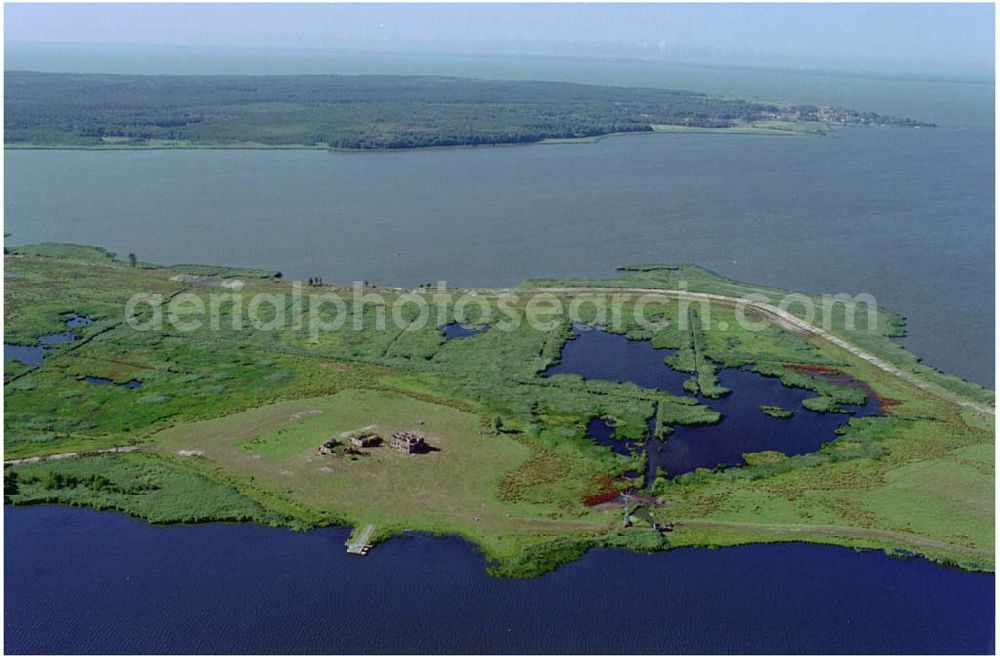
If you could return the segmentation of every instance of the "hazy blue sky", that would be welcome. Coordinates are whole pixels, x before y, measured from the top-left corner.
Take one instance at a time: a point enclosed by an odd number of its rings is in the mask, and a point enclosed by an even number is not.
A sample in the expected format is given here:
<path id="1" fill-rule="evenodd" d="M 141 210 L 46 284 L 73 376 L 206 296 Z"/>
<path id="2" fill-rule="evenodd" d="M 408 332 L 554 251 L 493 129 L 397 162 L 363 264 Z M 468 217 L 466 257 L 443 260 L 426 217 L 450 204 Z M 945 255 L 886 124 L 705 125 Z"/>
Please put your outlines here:
<path id="1" fill-rule="evenodd" d="M 598 5 L 242 5 L 238 4 L 94 5 L 6 4 L 6 41 L 123 44 L 175 44 L 250 47 L 350 48 L 371 50 L 614 55 L 668 59 L 692 62 L 731 63 L 934 73 L 992 73 L 994 58 L 994 9 L 992 4 L 792 5 Z"/>

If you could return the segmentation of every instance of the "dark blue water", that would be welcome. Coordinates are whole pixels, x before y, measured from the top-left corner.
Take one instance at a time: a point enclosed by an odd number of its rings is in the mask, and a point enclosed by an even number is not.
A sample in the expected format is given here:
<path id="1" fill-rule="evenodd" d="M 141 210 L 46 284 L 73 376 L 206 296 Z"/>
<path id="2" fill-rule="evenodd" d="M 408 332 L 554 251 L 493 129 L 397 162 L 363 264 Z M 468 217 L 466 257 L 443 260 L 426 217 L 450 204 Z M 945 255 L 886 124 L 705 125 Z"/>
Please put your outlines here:
<path id="1" fill-rule="evenodd" d="M 846 414 L 812 412 L 802 407 L 802 401 L 817 394 L 808 389 L 786 387 L 776 378 L 765 377 L 744 369 L 722 369 L 719 374 L 720 383 L 732 392 L 718 400 L 698 396 L 701 402 L 724 415 L 718 424 L 694 426 L 674 425 L 674 432 L 663 441 L 643 439 L 647 453 L 647 483 L 651 483 L 659 466 L 670 477 L 702 467 L 710 468 L 743 464 L 743 453 L 776 450 L 792 456 L 816 451 L 825 443 L 835 439 L 835 429 L 847 423 L 848 415 L 863 416 L 879 413 L 879 403 L 870 397 L 864 406 L 842 406 Z M 686 395 L 681 386 L 690 374 L 674 371 L 662 361 L 674 351 L 653 348 L 649 341 L 633 341 L 623 336 L 599 330 L 580 331 L 576 338 L 565 345 L 559 364 L 547 370 L 544 374 L 565 373 L 578 374 L 586 378 L 632 382 L 641 386 Z M 601 419 L 593 419 L 588 426 L 589 437 L 623 455 L 642 452 L 643 442 L 611 437 L 615 430 Z M 760 406 L 779 406 L 794 413 L 790 419 L 777 419 L 761 413 Z"/>
<path id="2" fill-rule="evenodd" d="M 612 421 L 603 418 L 595 417 L 587 424 L 587 437 L 595 441 L 599 444 L 610 448 L 617 453 L 624 456 L 642 452 L 644 442 L 636 439 L 616 437 L 615 432 L 616 428 Z"/>
<path id="3" fill-rule="evenodd" d="M 46 350 L 43 346 L 28 346 L 4 343 L 4 360 L 13 360 L 29 366 L 36 366 L 42 363 Z"/>
<path id="4" fill-rule="evenodd" d="M 454 322 L 441 327 L 441 331 L 448 340 L 467 337 L 475 335 L 490 329 L 488 325 L 464 325 L 457 322 Z"/>
<path id="5" fill-rule="evenodd" d="M 364 559 L 345 554 L 346 529 L 328 529 L 299 533 L 250 525 L 152 526 L 115 513 L 57 507 L 5 508 L 5 653 L 732 653 L 991 653 L 994 646 L 994 576 L 940 567 L 924 561 L 891 559 L 878 553 L 802 544 L 756 545 L 719 550 L 685 549 L 648 556 L 603 548 L 536 580 L 491 579 L 478 552 L 458 539 L 413 536 L 380 544 Z"/>
<path id="6" fill-rule="evenodd" d="M 662 467 L 669 477 L 702 467 L 711 468 L 721 465 L 737 465 L 743 463 L 743 453 L 776 450 L 789 455 L 799 455 L 816 451 L 824 444 L 836 438 L 835 430 L 847 423 L 849 414 L 819 413 L 807 410 L 800 405 L 803 400 L 815 396 L 815 392 L 799 388 L 784 387 L 777 378 L 769 378 L 746 370 L 724 369 L 719 374 L 721 384 L 730 389 L 731 394 L 716 400 L 701 399 L 705 403 L 723 414 L 722 422 L 714 425 L 696 426 L 674 426 L 674 432 L 662 442 L 651 442 L 648 449 L 650 464 Z M 879 413 L 879 403 L 870 397 L 864 406 L 840 406 L 857 417 Z M 793 417 L 786 419 L 776 419 L 759 411 L 761 405 L 776 405 L 794 412 Z"/>
<path id="7" fill-rule="evenodd" d="M 64 314 L 64 318 L 66 318 L 66 325 L 71 328 L 76 327 L 83 327 L 88 326 L 92 323 L 92 319 L 72 312 Z"/>
<path id="8" fill-rule="evenodd" d="M 113 380 L 100 377 L 86 376 L 82 379 L 89 383 L 97 385 L 111 385 L 115 384 Z M 127 389 L 138 389 L 141 385 L 141 381 L 134 379 L 120 384 L 120 387 Z"/>
<path id="9" fill-rule="evenodd" d="M 72 343 L 76 338 L 75 332 L 70 331 L 66 331 L 60 333 L 48 334 L 39 336 L 39 342 L 45 345 L 55 345 L 68 343 Z"/>
<path id="10" fill-rule="evenodd" d="M 13 344 L 4 344 L 4 359 L 18 361 L 29 366 L 36 366 L 42 363 L 48 346 L 69 343 L 75 341 L 75 334 L 70 331 L 61 333 L 42 335 L 38 338 L 41 346 L 29 346 Z"/>
<path id="11" fill-rule="evenodd" d="M 577 326 L 573 329 L 575 337 L 564 345 L 559 363 L 548 368 L 542 375 L 547 377 L 558 374 L 576 374 L 588 379 L 595 379 L 634 383 L 644 388 L 657 389 L 683 396 L 691 395 L 683 389 L 683 384 L 691 375 L 671 369 L 663 361 L 676 351 L 669 349 L 656 349 L 647 341 L 632 341 L 623 336 L 596 329 Z"/>
<path id="12" fill-rule="evenodd" d="M 41 346 L 28 346 L 13 344 L 4 344 L 4 359 L 18 361 L 29 366 L 37 366 L 43 362 L 47 346 L 69 343 L 75 341 L 76 337 L 72 330 L 60 333 L 42 335 L 38 338 Z M 89 326 L 93 319 L 71 312 L 63 315 L 67 326 L 71 328 Z"/>

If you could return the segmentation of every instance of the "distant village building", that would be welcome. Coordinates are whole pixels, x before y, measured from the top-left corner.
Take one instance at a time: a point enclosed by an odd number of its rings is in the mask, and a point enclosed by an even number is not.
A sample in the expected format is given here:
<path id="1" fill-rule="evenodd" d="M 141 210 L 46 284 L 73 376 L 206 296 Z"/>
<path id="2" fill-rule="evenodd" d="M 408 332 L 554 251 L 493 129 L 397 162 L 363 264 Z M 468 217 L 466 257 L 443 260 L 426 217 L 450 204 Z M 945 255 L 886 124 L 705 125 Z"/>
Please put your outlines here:
<path id="1" fill-rule="evenodd" d="M 349 436 L 348 441 L 351 445 L 361 448 L 372 447 L 379 445 L 383 439 L 378 434 L 374 433 L 363 433 L 361 434 Z"/>
<path id="2" fill-rule="evenodd" d="M 410 454 L 417 453 L 421 451 L 425 448 L 424 437 L 410 432 L 403 432 L 398 432 L 393 434 L 391 441 L 391 447 L 403 453 Z"/>

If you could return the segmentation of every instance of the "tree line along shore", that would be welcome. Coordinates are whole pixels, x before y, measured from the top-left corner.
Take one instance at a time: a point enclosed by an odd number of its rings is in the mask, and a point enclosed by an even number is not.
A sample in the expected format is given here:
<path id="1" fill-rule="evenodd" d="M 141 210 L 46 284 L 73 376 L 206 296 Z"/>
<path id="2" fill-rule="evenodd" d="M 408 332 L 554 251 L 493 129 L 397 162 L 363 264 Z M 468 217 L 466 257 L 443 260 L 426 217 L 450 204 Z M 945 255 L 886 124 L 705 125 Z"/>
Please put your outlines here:
<path id="1" fill-rule="evenodd" d="M 821 131 L 834 125 L 933 126 L 919 121 L 842 108 L 764 103 L 682 90 L 602 86 L 555 82 L 487 80 L 431 76 L 346 76 L 322 75 L 236 76 L 69 74 L 10 71 L 5 73 L 5 147 L 146 148 L 321 148 L 345 150 L 400 149 L 532 143 L 545 141 L 584 140 L 614 134 L 678 130 L 702 130 L 777 133 Z"/>

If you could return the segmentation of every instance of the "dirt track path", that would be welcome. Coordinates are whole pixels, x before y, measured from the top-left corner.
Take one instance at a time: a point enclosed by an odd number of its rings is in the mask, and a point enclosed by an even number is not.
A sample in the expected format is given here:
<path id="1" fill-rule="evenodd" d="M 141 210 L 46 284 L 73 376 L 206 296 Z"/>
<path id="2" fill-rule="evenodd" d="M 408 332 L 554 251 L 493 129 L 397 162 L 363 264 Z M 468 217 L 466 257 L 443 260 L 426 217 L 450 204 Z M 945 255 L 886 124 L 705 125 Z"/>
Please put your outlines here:
<path id="1" fill-rule="evenodd" d="M 56 454 L 34 456 L 25 458 L 8 460 L 4 461 L 4 467 L 8 466 L 26 464 L 36 463 L 44 461 L 58 460 L 104 454 L 108 454 L 127 453 L 138 450 L 140 446 L 132 445 L 97 450 L 74 452 L 68 452 Z"/>
<path id="2" fill-rule="evenodd" d="M 813 335 L 835 345 L 862 360 L 918 388 L 957 405 L 969 408 L 986 415 L 995 415 L 994 408 L 964 398 L 939 386 L 933 384 L 912 373 L 898 367 L 813 324 L 809 323 L 789 312 L 769 303 L 715 294 L 699 293 L 680 290 L 644 288 L 578 287 L 543 287 L 519 290 L 530 292 L 561 293 L 594 293 L 659 294 L 695 302 L 702 301 L 710 302 L 715 301 L 731 305 L 742 305 L 746 308 L 758 311 L 778 321 L 781 325 Z"/>

